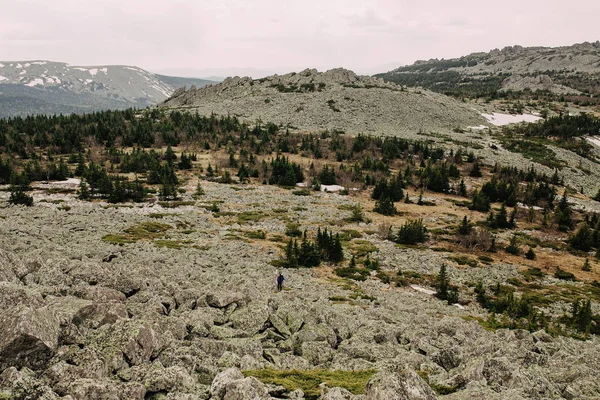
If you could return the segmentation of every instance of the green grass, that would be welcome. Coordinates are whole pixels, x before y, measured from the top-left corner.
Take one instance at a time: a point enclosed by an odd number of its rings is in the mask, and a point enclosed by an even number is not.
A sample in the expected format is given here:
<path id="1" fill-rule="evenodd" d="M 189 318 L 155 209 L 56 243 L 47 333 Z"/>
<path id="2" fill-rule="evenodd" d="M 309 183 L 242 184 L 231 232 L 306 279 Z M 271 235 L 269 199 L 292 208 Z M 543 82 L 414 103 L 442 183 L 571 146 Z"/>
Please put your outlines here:
<path id="1" fill-rule="evenodd" d="M 308 196 L 310 195 L 310 191 L 306 189 L 301 189 L 299 190 L 295 190 L 291 193 L 298 196 Z"/>
<path id="2" fill-rule="evenodd" d="M 544 274 L 540 268 L 536 267 L 530 267 L 525 271 L 521 271 L 520 274 L 523 275 L 524 279 L 528 282 L 530 282 L 538 279 L 544 277 L 545 274 Z"/>
<path id="3" fill-rule="evenodd" d="M 320 395 L 319 385 L 324 382 L 330 387 L 342 387 L 357 395 L 364 394 L 365 387 L 368 380 L 375 374 L 376 370 L 351 371 L 329 370 L 308 370 L 304 371 L 296 370 L 283 370 L 263 369 L 261 370 L 248 370 L 242 372 L 246 377 L 251 376 L 256 378 L 266 384 L 281 385 L 289 391 L 300 389 L 305 393 L 306 399 L 311 400 L 317 399 Z"/>
<path id="4" fill-rule="evenodd" d="M 167 202 L 165 201 L 161 201 L 157 203 L 164 208 L 176 208 L 182 206 L 188 206 L 195 205 L 195 201 L 171 201 Z"/>
<path id="5" fill-rule="evenodd" d="M 177 216 L 181 214 L 163 213 L 150 213 L 148 216 L 151 218 L 160 219 L 166 217 L 173 216 Z"/>
<path id="6" fill-rule="evenodd" d="M 378 251 L 378 249 L 375 245 L 370 242 L 366 240 L 355 240 L 351 242 L 350 241 L 350 245 L 353 256 L 354 254 L 358 258 L 365 257 L 367 254 Z"/>
<path id="7" fill-rule="evenodd" d="M 237 215 L 237 220 L 239 224 L 245 224 L 253 222 L 257 222 L 265 218 L 265 216 L 263 212 L 259 211 L 245 211 Z"/>
<path id="8" fill-rule="evenodd" d="M 417 374 L 424 380 L 425 380 L 436 393 L 437 394 L 441 396 L 451 394 L 457 391 L 459 387 L 458 386 L 458 385 L 451 386 L 447 386 L 443 385 L 433 384 L 429 382 L 429 376 L 428 372 L 420 370 L 417 371 Z"/>
<path id="9" fill-rule="evenodd" d="M 155 240 L 154 242 L 155 246 L 156 246 L 160 248 L 179 249 L 183 248 L 186 243 L 189 243 L 189 241 L 171 240 Z"/>
<path id="10" fill-rule="evenodd" d="M 353 239 L 361 238 L 363 236 L 362 233 L 356 230 L 348 229 L 350 230 L 343 230 L 340 234 L 340 240 L 345 241 L 349 241 Z"/>
<path id="11" fill-rule="evenodd" d="M 334 295 L 329 297 L 329 300 L 335 302 L 344 302 L 349 301 L 349 299 L 343 296 Z"/>
<path id="12" fill-rule="evenodd" d="M 249 231 L 244 233 L 245 236 L 250 239 L 256 239 L 263 240 L 266 238 L 266 234 L 265 232 L 261 230 L 256 230 L 258 231 Z"/>
<path id="13" fill-rule="evenodd" d="M 109 234 L 104 236 L 102 240 L 108 243 L 120 245 L 131 243 L 134 243 L 140 240 L 151 240 L 164 237 L 167 231 L 172 228 L 170 225 L 154 222 L 145 222 L 136 226 L 125 229 L 123 234 Z"/>
<path id="14" fill-rule="evenodd" d="M 565 166 L 565 162 L 557 158 L 555 152 L 546 146 L 546 142 L 542 139 L 526 140 L 520 137 L 505 137 L 501 139 L 502 146 L 511 151 L 520 153 L 525 157 L 533 161 L 551 168 L 561 168 Z"/>
<path id="15" fill-rule="evenodd" d="M 349 267 L 339 267 L 334 270 L 335 274 L 340 277 L 354 280 L 359 281 L 365 281 L 370 274 L 370 271 L 364 268 L 353 267 L 347 266 Z"/>
<path id="16" fill-rule="evenodd" d="M 459 256 L 449 257 L 448 259 L 453 261 L 460 265 L 467 265 L 473 268 L 475 268 L 479 266 L 479 264 L 477 260 L 475 260 L 463 255 Z"/>
<path id="17" fill-rule="evenodd" d="M 76 192 L 76 190 L 75 189 L 65 188 L 49 188 L 45 190 L 47 194 L 72 194 Z"/>

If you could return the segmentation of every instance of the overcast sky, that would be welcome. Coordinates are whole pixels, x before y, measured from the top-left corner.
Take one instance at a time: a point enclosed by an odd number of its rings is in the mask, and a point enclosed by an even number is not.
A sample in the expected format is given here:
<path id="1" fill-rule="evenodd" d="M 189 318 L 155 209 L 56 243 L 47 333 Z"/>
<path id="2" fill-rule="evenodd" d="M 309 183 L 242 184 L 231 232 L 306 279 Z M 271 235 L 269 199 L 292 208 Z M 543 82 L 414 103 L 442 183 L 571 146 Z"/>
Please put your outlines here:
<path id="1" fill-rule="evenodd" d="M 556 46 L 600 39 L 600 1 L 512 0 L 497 1 L 473 0 L 301 0 L 51 0 L 0 0 L 0 61 L 44 59 L 82 65 L 117 64 L 135 65 L 156 72 L 179 73 L 183 75 L 211 74 L 220 75 L 235 68 L 252 73 L 256 77 L 267 72 L 287 72 L 312 67 L 322 70 L 341 66 L 363 73 L 381 72 L 421 59 L 454 57 L 514 44 Z"/>

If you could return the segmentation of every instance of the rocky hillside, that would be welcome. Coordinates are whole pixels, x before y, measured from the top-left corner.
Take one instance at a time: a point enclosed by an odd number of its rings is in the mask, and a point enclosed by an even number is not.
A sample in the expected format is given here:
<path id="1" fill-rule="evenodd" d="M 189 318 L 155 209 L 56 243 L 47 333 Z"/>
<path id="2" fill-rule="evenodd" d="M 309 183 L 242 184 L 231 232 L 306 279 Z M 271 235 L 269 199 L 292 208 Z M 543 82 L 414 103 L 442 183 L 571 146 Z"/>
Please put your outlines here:
<path id="1" fill-rule="evenodd" d="M 188 205 L 169 210 L 157 204 L 117 207 L 80 201 L 67 194 L 52 194 L 41 188 L 33 193 L 37 205 L 31 209 L 12 207 L 1 210 L 0 260 L 0 392 L 9 398 L 82 399 L 209 399 L 217 400 L 317 399 L 278 385 L 267 385 L 238 371 L 243 370 L 267 376 L 277 370 L 353 370 L 369 377 L 377 370 L 382 371 L 369 380 L 364 397 L 324 386 L 322 399 L 437 399 L 430 385 L 450 399 L 594 399 L 599 395 L 600 348 L 598 339 L 583 341 L 523 330 L 486 330 L 476 321 L 488 318 L 475 302 L 457 308 L 435 298 L 433 289 L 420 286 L 395 287 L 370 275 L 364 282 L 338 278 L 328 268 L 284 270 L 286 290 L 278 294 L 274 289 L 275 267 L 269 263 L 281 256 L 280 242 L 285 235 L 287 219 L 299 220 L 312 232 L 325 221 L 344 221 L 356 199 L 327 193 L 303 197 L 273 186 L 236 187 L 202 181 L 205 192 L 200 204 L 218 203 L 222 213 L 212 213 L 184 197 Z M 345 225 L 363 237 L 349 241 L 346 255 L 368 252 L 380 259 L 383 275 L 400 270 L 415 277 L 434 275 L 451 254 L 398 247 L 377 237 L 377 222 Z M 452 282 L 473 282 L 483 279 L 491 286 L 521 277 L 518 267 L 501 261 L 495 254 L 493 265 L 474 268 L 449 266 Z M 444 225 L 449 217 L 423 210 L 427 223 Z M 560 281 L 547 276 L 543 285 L 562 287 Z M 268 232 L 265 240 L 248 240 L 256 232 Z M 401 208 L 411 212 L 420 206 L 414 205 Z M 0 192 L 0 201 L 6 201 L 8 193 Z M 440 197 L 439 206 L 450 207 Z M 406 391 L 412 395 L 392 397 Z M 18 397 L 22 393 L 40 397 Z M 197 183 L 191 180 L 188 191 Z"/>
<path id="2" fill-rule="evenodd" d="M 31 114 L 85 112 L 107 109 L 121 109 L 133 107 L 142 108 L 166 100 L 177 88 L 194 85 L 201 86 L 211 82 L 203 80 L 163 76 L 154 74 L 137 67 L 123 66 L 98 66 L 90 67 L 72 66 L 65 63 L 42 61 L 30 61 L 26 62 L 0 62 L 0 117 Z"/>
<path id="3" fill-rule="evenodd" d="M 411 134 L 421 131 L 450 131 L 455 128 L 481 124 L 486 121 L 475 111 L 455 100 L 432 92 L 407 89 L 392 83 L 386 83 L 381 79 L 356 75 L 351 70 L 335 69 L 320 73 L 312 68 L 298 73 L 292 73 L 281 76 L 276 75 L 257 80 L 249 78 L 229 78 L 221 83 L 197 89 L 179 90 L 161 106 L 196 111 L 202 115 L 219 114 L 224 115 L 231 114 L 253 123 L 258 120 L 269 121 L 298 128 L 302 130 L 320 131 L 324 129 L 345 131 L 349 133 L 371 133 L 388 135 Z"/>
<path id="4" fill-rule="evenodd" d="M 570 46 L 553 48 L 512 46 L 487 52 L 475 53 L 455 59 L 433 59 L 426 61 L 418 61 L 409 66 L 405 66 L 377 76 L 389 81 L 412 86 L 421 86 L 443 92 L 447 91 L 451 92 L 458 91 L 480 93 L 496 90 L 505 90 L 522 91 L 528 89 L 532 91 L 546 91 L 561 95 L 572 94 L 600 94 L 598 79 L 600 75 L 600 41 L 592 43 L 583 43 Z"/>

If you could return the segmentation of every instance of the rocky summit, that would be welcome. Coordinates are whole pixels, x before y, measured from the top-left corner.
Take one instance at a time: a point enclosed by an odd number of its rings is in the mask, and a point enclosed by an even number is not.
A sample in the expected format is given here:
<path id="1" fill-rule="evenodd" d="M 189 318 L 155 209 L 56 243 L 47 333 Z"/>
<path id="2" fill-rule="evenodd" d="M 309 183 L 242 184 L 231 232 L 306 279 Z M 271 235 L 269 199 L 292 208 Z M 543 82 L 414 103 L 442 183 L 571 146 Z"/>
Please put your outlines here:
<path id="1" fill-rule="evenodd" d="M 489 51 L 473 53 L 459 58 L 420 60 L 411 65 L 403 66 L 389 72 L 375 75 L 385 80 L 411 86 L 422 86 L 432 90 L 464 96 L 468 92 L 482 96 L 489 96 L 496 91 L 505 92 L 520 92 L 524 91 L 588 97 L 600 94 L 598 79 L 600 72 L 600 41 L 557 47 L 525 47 L 517 45 Z"/>
<path id="2" fill-rule="evenodd" d="M 476 111 L 454 99 L 425 90 L 410 89 L 372 77 L 357 75 L 351 71 L 341 68 L 322 72 L 312 69 L 280 76 L 276 75 L 256 80 L 238 77 L 228 78 L 221 83 L 197 89 L 178 90 L 160 106 L 175 109 L 183 109 L 203 115 L 217 114 L 224 115 L 235 115 L 251 123 L 261 120 L 287 125 L 304 131 L 325 130 L 339 130 L 354 134 L 410 135 L 420 131 L 435 131 L 448 132 L 455 128 L 479 125 L 486 122 Z"/>

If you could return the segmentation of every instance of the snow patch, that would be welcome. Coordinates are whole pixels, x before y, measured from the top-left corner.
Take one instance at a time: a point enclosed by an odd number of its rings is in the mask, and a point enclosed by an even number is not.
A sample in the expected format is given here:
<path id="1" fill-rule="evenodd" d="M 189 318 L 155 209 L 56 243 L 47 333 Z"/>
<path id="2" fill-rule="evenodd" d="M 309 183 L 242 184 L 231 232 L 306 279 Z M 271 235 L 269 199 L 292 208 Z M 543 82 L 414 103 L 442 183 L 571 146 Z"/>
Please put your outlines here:
<path id="1" fill-rule="evenodd" d="M 93 80 L 91 79 L 86 79 L 85 82 L 87 84 L 89 84 L 93 82 Z"/>
<path id="2" fill-rule="evenodd" d="M 599 147 L 600 147 L 600 138 L 599 136 L 596 136 L 592 137 L 588 137 L 587 140 L 593 144 Z"/>
<path id="3" fill-rule="evenodd" d="M 23 67 L 19 62 L 16 66 L 17 70 L 18 69 L 24 68 Z M 12 67 L 12 64 L 11 65 Z"/>
<path id="4" fill-rule="evenodd" d="M 22 70 L 19 74 L 19 75 L 23 75 L 27 73 L 27 70 Z"/>
<path id="5" fill-rule="evenodd" d="M 33 87 L 37 85 L 44 85 L 44 80 L 39 78 L 35 78 L 35 79 L 26 84 L 26 86 Z"/>
<path id="6" fill-rule="evenodd" d="M 165 89 L 155 85 L 151 85 L 151 88 L 153 88 L 162 93 L 164 96 L 169 97 L 170 95 L 170 93 L 166 90 Z"/>
<path id="7" fill-rule="evenodd" d="M 23 67 L 27 68 L 32 65 L 29 63 L 27 63 L 23 65 L 25 66 Z"/>
<path id="8" fill-rule="evenodd" d="M 0 68 L 3 68 L 5 65 L 1 63 L 0 64 Z"/>
<path id="9" fill-rule="evenodd" d="M 466 128 L 472 131 L 478 132 L 483 131 L 489 129 L 489 127 L 484 125 L 481 125 L 477 126 L 469 126 Z"/>
<path id="10" fill-rule="evenodd" d="M 81 71 L 88 71 L 87 69 L 79 67 L 73 67 L 73 69 Z"/>
<path id="11" fill-rule="evenodd" d="M 101 73 L 107 74 L 108 70 L 107 68 L 103 68 L 99 69 L 99 72 L 103 72 Z"/>
<path id="12" fill-rule="evenodd" d="M 412 286 L 410 287 L 419 292 L 430 295 L 434 295 L 437 293 L 433 290 L 427 289 L 417 285 L 410 285 Z"/>
<path id="13" fill-rule="evenodd" d="M 1 76 L 0 77 L 0 82 L 4 80 L 8 80 L 8 78 Z"/>
<path id="14" fill-rule="evenodd" d="M 342 186 L 338 185 L 321 185 L 321 191 L 324 192 L 336 192 L 346 189 Z"/>
<path id="15" fill-rule="evenodd" d="M 98 69 L 97 68 L 93 68 L 87 71 L 92 75 L 93 76 L 94 76 L 98 73 Z"/>
<path id="16" fill-rule="evenodd" d="M 30 64 L 37 65 L 44 65 L 48 63 L 44 61 L 35 61 L 37 62 L 33 62 Z"/>
<path id="17" fill-rule="evenodd" d="M 496 126 L 502 126 L 515 123 L 526 122 L 530 123 L 538 121 L 543 118 L 534 115 L 528 114 L 512 115 L 508 114 L 496 113 L 488 114 L 482 113 L 482 116 L 486 118 L 490 123 Z"/>

